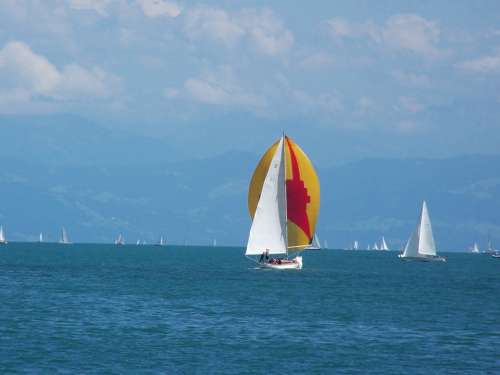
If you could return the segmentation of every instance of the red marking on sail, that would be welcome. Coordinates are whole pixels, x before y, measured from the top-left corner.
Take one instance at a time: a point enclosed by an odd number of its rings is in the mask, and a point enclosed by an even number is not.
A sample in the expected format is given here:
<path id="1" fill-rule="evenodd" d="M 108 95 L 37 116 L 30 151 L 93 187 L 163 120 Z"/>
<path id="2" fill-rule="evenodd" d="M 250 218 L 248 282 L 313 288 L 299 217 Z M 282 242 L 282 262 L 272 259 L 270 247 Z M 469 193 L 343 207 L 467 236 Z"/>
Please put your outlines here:
<path id="1" fill-rule="evenodd" d="M 306 209 L 308 203 L 310 203 L 310 197 L 304 184 L 304 181 L 300 179 L 300 172 L 296 156 L 294 152 L 291 144 L 288 138 L 286 138 L 287 144 L 290 152 L 292 172 L 292 179 L 286 180 L 287 204 L 287 218 L 303 230 L 310 240 L 312 239 L 310 231 L 310 226 Z"/>

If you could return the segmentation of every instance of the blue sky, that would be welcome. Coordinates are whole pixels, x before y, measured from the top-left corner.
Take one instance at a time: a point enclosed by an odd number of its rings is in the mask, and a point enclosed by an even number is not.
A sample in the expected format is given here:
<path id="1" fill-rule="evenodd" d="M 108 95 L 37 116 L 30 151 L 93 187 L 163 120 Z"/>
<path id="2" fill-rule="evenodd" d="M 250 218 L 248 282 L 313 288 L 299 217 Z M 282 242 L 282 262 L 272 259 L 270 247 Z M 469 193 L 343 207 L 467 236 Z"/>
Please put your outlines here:
<path id="1" fill-rule="evenodd" d="M 304 3 L 287 1 L 214 1 L 206 2 L 151 0 L 49 0 L 41 1 L 3 0 L 0 4 L 0 115 L 35 115 L 75 114 L 120 132 L 129 132 L 194 147 L 193 156 L 206 156 L 233 149 L 260 152 L 284 129 L 301 144 L 318 163 L 326 166 L 344 158 L 430 156 L 445 156 L 474 153 L 495 153 L 500 139 L 500 3 L 496 1 L 357 1 Z"/>

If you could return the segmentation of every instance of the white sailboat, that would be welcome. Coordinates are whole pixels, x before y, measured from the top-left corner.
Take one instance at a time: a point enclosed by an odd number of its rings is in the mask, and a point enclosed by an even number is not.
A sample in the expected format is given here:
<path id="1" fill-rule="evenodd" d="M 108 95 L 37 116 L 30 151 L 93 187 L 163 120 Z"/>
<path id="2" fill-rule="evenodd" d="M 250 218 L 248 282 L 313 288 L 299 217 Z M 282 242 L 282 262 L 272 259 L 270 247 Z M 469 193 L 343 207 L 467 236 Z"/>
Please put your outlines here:
<path id="1" fill-rule="evenodd" d="M 315 234 L 312 241 L 311 245 L 304 249 L 307 250 L 321 250 L 321 246 L 319 238 L 320 237 L 316 234 Z"/>
<path id="2" fill-rule="evenodd" d="M 375 244 L 373 245 L 372 250 L 379 250 L 378 244 L 377 243 L 373 243 Z"/>
<path id="3" fill-rule="evenodd" d="M 303 269 L 302 256 L 296 255 L 293 259 L 289 259 L 289 255 L 293 252 L 298 252 L 306 249 L 311 245 L 319 202 L 319 183 L 312 165 L 307 157 L 290 138 L 283 135 L 277 143 L 271 147 L 261 160 L 253 176 L 249 192 L 249 205 L 250 213 L 253 218 L 245 253 L 246 257 L 261 256 L 257 263 L 261 268 L 282 269 Z M 308 180 L 304 180 L 302 167 L 308 172 Z M 311 204 L 312 216 L 308 216 L 307 208 Z M 291 161 L 291 165 L 287 167 L 287 159 Z"/>
<path id="4" fill-rule="evenodd" d="M 398 255 L 402 260 L 433 261 L 446 261 L 445 257 L 441 257 L 436 254 L 436 248 L 430 219 L 426 203 L 424 200 L 423 202 L 421 213 L 416 227 L 405 246 L 403 253 Z"/>
<path id="5" fill-rule="evenodd" d="M 380 245 L 379 250 L 388 251 L 389 249 L 385 240 L 384 236 L 383 235 L 380 243 Z"/>
<path id="6" fill-rule="evenodd" d="M 472 246 L 470 248 L 471 253 L 477 254 L 475 253 L 480 253 L 480 252 L 477 242 L 474 242 Z"/>
<path id="7" fill-rule="evenodd" d="M 356 240 L 355 240 L 352 247 L 352 250 L 359 250 L 359 242 Z"/>
<path id="8" fill-rule="evenodd" d="M 125 241 L 123 235 L 120 233 L 118 237 L 117 237 L 115 241 L 115 245 L 125 245 Z"/>
<path id="9" fill-rule="evenodd" d="M 43 234 L 44 233 L 40 232 L 39 237 L 39 241 L 40 243 L 43 242 Z"/>
<path id="10" fill-rule="evenodd" d="M 59 242 L 62 244 L 71 244 L 71 241 L 70 243 L 69 238 L 66 231 L 64 227 L 62 227 L 61 232 L 61 237 Z"/>
<path id="11" fill-rule="evenodd" d="M 156 246 L 166 246 L 166 241 L 163 236 L 160 236 L 160 238 L 158 242 L 157 244 L 156 242 Z"/>
<path id="12" fill-rule="evenodd" d="M 0 245 L 2 245 L 7 244 L 7 243 L 4 230 L 2 225 L 1 227 L 0 225 Z"/>

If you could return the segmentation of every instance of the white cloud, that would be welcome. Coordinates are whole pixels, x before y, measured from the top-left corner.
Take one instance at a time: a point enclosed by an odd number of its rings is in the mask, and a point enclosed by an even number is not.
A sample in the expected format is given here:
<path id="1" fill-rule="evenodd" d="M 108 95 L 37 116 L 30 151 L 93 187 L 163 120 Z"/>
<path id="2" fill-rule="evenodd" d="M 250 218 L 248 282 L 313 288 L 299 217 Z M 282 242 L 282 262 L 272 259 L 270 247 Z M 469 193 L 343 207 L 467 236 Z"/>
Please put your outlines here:
<path id="1" fill-rule="evenodd" d="M 300 66 L 306 68 L 317 68 L 322 67 L 329 66 L 334 64 L 335 60 L 330 54 L 323 52 L 317 52 L 306 57 L 300 62 Z"/>
<path id="2" fill-rule="evenodd" d="M 194 39 L 208 39 L 227 46 L 233 45 L 247 32 L 237 23 L 235 19 L 228 14 L 225 10 L 213 8 L 201 7 L 197 7 L 187 12 L 185 19 L 185 31 L 189 38 Z"/>
<path id="3" fill-rule="evenodd" d="M 416 88 L 429 88 L 432 86 L 430 78 L 426 75 L 422 74 L 410 73 L 397 70 L 391 73 L 392 75 L 397 81 L 406 86 Z"/>
<path id="4" fill-rule="evenodd" d="M 393 48 L 402 49 L 406 49 L 418 54 L 428 57 L 434 58 L 443 56 L 444 52 L 437 47 L 440 37 L 440 29 L 436 22 L 429 21 L 415 14 L 401 14 L 392 17 L 387 21 L 383 31 L 383 38 L 386 44 Z"/>
<path id="5" fill-rule="evenodd" d="M 137 0 L 143 11 L 146 16 L 151 17 L 155 17 L 164 16 L 171 17 L 175 18 L 181 14 L 181 8 L 175 3 L 170 1 L 162 0 Z"/>
<path id="6" fill-rule="evenodd" d="M 423 111 L 426 107 L 415 98 L 413 97 L 401 96 L 398 101 L 399 103 L 399 108 L 403 110 L 404 111 L 412 113 L 417 113 Z"/>
<path id="7" fill-rule="evenodd" d="M 203 39 L 212 41 L 228 47 L 234 46 L 242 40 L 246 41 L 258 52 L 265 55 L 274 56 L 280 55 L 285 53 L 292 47 L 294 40 L 292 33 L 288 30 L 280 19 L 276 17 L 272 11 L 266 9 L 262 10 L 247 9 L 236 13 L 230 13 L 220 8 L 198 7 L 188 11 L 185 20 L 185 31 L 188 37 L 193 40 L 198 40 Z"/>
<path id="8" fill-rule="evenodd" d="M 69 0 L 69 4 L 70 8 L 78 10 L 92 10 L 102 16 L 108 16 L 107 10 L 108 6 L 111 2 L 111 0 Z"/>
<path id="9" fill-rule="evenodd" d="M 178 90 L 174 88 L 168 88 L 163 92 L 167 98 L 171 98 L 182 97 L 211 105 L 250 108 L 254 109 L 263 106 L 263 102 L 261 98 L 249 91 L 244 89 L 242 85 L 235 76 L 231 67 L 227 66 L 221 66 L 213 73 L 206 74 L 200 77 L 196 77 L 190 78 L 185 81 L 182 89 Z"/>
<path id="10" fill-rule="evenodd" d="M 456 65 L 457 67 L 463 70 L 475 73 L 494 73 L 500 71 L 500 51 L 496 55 L 484 56 L 474 59 L 462 62 Z"/>
<path id="11" fill-rule="evenodd" d="M 366 38 L 378 44 L 382 44 L 390 48 L 402 50 L 408 50 L 416 54 L 429 58 L 439 58 L 447 55 L 448 51 L 439 48 L 438 46 L 440 39 L 441 30 L 436 22 L 427 20 L 419 15 L 413 14 L 398 14 L 389 18 L 384 25 L 377 25 L 371 22 L 359 23 L 355 23 L 345 19 L 339 18 L 334 18 L 326 22 L 331 35 L 338 39 L 349 38 Z"/>
<path id="12" fill-rule="evenodd" d="M 99 68 L 86 69 L 76 64 L 69 64 L 60 69 L 51 63 L 47 58 L 32 51 L 28 45 L 22 42 L 17 41 L 7 43 L 0 51 L 0 77 L 2 78 L 0 86 L 0 96 L 5 100 L 13 100 L 17 99 L 25 101 L 35 98 L 46 98 L 56 100 L 70 100 L 88 98 L 106 98 L 111 96 L 119 84 L 119 79 L 105 72 Z"/>

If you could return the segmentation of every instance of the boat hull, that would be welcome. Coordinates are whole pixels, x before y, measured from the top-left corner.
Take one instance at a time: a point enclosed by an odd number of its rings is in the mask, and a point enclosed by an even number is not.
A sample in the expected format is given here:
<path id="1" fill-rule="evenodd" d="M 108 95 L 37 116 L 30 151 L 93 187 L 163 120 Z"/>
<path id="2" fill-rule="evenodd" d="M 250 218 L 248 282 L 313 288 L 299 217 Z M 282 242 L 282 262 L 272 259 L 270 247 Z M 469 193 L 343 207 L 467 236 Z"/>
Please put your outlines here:
<path id="1" fill-rule="evenodd" d="M 302 269 L 303 265 L 301 255 L 296 257 L 290 261 L 284 262 L 280 264 L 276 263 L 259 263 L 259 267 L 262 268 L 267 268 L 281 270 L 283 270 Z"/>
<path id="2" fill-rule="evenodd" d="M 430 256 L 406 257 L 401 254 L 397 255 L 401 260 L 406 261 L 411 261 L 430 262 L 446 262 L 446 258 L 439 256 Z"/>

